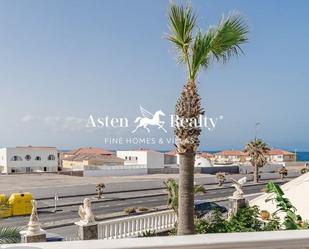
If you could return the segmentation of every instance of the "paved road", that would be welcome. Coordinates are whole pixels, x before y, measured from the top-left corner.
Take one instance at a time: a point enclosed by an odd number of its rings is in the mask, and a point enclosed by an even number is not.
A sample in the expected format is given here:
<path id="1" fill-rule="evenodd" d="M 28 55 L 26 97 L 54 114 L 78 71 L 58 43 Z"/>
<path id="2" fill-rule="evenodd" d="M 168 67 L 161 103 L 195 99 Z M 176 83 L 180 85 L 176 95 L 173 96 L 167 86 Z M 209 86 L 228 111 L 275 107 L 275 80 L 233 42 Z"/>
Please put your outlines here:
<path id="1" fill-rule="evenodd" d="M 94 215 L 111 214 L 117 212 L 122 212 L 125 208 L 130 207 L 136 207 L 141 206 L 151 208 L 165 205 L 167 201 L 167 196 L 164 192 L 160 192 L 158 196 L 148 196 L 144 193 L 139 192 L 140 197 L 129 199 L 121 199 L 123 198 L 108 200 L 92 204 L 93 208 Z M 73 221 L 78 219 L 78 215 L 77 212 L 79 204 L 67 206 L 57 208 L 59 210 L 56 214 L 53 212 L 53 208 L 41 209 L 39 211 L 40 221 L 44 226 L 44 223 L 65 220 L 71 220 Z M 224 188 L 220 189 L 209 189 L 206 194 L 199 195 L 196 199 L 208 199 L 224 198 L 231 195 L 235 189 L 232 188 Z M 29 217 L 12 217 L 10 218 L 4 219 L 0 222 L 3 226 L 7 225 L 16 226 L 24 226 L 28 221 Z M 244 189 L 245 194 L 259 193 L 261 190 L 266 185 L 264 184 L 256 186 L 256 185 L 250 186 L 252 185 L 245 186 Z M 56 229 L 51 231 L 58 231 Z M 62 229 L 66 230 L 67 228 Z"/>

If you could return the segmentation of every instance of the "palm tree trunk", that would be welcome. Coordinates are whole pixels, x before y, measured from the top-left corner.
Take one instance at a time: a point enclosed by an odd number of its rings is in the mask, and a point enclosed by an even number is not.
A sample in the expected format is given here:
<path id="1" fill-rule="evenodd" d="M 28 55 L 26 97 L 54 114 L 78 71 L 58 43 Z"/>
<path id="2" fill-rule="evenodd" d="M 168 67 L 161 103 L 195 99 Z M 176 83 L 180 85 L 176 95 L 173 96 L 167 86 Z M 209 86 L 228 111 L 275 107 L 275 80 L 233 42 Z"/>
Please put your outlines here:
<path id="1" fill-rule="evenodd" d="M 177 235 L 188 235 L 194 233 L 194 168 L 195 154 L 186 152 L 187 153 L 179 154 L 180 165 L 179 166 L 179 198 L 178 219 L 179 223 L 178 224 L 178 230 Z"/>
<path id="2" fill-rule="evenodd" d="M 254 182 L 257 183 L 259 182 L 259 168 L 257 164 L 255 164 L 254 167 Z"/>

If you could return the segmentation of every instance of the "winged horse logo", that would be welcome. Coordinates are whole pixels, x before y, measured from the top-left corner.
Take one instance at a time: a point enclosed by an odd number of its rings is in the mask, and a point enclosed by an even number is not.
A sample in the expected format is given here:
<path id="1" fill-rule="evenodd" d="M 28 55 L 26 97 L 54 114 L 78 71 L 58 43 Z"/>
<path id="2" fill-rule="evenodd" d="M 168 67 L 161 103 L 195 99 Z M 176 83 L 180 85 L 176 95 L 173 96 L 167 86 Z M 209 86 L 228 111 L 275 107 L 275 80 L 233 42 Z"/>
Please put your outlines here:
<path id="1" fill-rule="evenodd" d="M 140 105 L 140 109 L 142 116 L 143 117 L 137 117 L 135 121 L 133 122 L 138 123 L 138 124 L 134 130 L 131 132 L 134 133 L 138 130 L 138 128 L 142 127 L 148 131 L 149 133 L 150 131 L 150 129 L 146 126 L 150 125 L 154 125 L 158 126 L 158 128 L 163 130 L 166 134 L 167 132 L 163 126 L 165 123 L 165 122 L 160 120 L 160 116 L 165 116 L 165 115 L 162 111 L 162 110 L 157 111 L 153 114 L 148 111 L 141 106 Z"/>

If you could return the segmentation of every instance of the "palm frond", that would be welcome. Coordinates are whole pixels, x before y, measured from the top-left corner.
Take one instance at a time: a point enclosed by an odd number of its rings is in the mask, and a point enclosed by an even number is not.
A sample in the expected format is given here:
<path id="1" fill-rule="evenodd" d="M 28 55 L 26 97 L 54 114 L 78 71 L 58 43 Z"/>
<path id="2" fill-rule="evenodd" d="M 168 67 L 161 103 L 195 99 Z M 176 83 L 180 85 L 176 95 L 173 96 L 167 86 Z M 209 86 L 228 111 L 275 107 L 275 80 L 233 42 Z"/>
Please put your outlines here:
<path id="1" fill-rule="evenodd" d="M 206 190 L 204 186 L 202 185 L 194 185 L 194 194 L 201 193 L 206 193 Z"/>
<path id="2" fill-rule="evenodd" d="M 6 244 L 15 243 L 19 243 L 20 241 L 20 229 L 15 227 L 0 227 L 0 244 Z"/>
<path id="3" fill-rule="evenodd" d="M 232 14 L 226 18 L 222 17 L 220 24 L 216 27 L 210 28 L 206 35 L 211 41 L 211 51 L 214 58 L 219 61 L 226 62 L 233 56 L 243 52 L 240 46 L 241 44 L 246 43 L 248 39 L 247 35 L 249 31 L 247 24 L 241 16 L 237 14 Z"/>
<path id="4" fill-rule="evenodd" d="M 211 37 L 206 34 L 204 36 L 199 30 L 196 34 L 192 48 L 192 59 L 191 63 L 192 71 L 192 78 L 195 78 L 201 66 L 205 67 L 206 68 L 208 66 L 209 62 L 209 56 L 211 41 L 212 41 Z"/>
<path id="5" fill-rule="evenodd" d="M 189 5 L 185 6 L 179 6 L 175 4 L 171 4 L 169 10 L 169 15 L 168 13 L 170 24 L 169 26 L 170 30 L 170 34 L 167 35 L 167 39 L 172 42 L 179 53 L 179 61 L 184 63 L 185 59 L 185 55 L 187 52 L 189 47 L 192 40 L 192 32 L 195 26 L 196 21 L 196 17 Z"/>

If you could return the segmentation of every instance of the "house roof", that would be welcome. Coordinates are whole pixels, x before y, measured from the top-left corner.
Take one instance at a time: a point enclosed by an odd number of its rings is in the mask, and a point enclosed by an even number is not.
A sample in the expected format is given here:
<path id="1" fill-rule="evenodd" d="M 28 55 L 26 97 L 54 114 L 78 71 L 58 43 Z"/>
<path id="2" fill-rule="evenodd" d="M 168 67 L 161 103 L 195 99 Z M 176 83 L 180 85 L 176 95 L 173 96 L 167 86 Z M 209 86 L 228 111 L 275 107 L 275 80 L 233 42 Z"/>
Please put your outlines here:
<path id="1" fill-rule="evenodd" d="M 270 155 L 294 155 L 294 153 L 287 151 L 279 149 L 272 149 L 267 153 Z"/>
<path id="2" fill-rule="evenodd" d="M 81 155 L 112 155 L 113 153 L 102 148 L 86 147 L 82 147 L 84 148 L 79 148 L 65 153 L 65 154 L 70 155 L 76 155 L 74 156 Z"/>
<path id="3" fill-rule="evenodd" d="M 170 151 L 165 153 L 165 155 L 174 156 L 178 155 L 177 154 L 176 150 L 172 150 Z"/>
<path id="4" fill-rule="evenodd" d="M 214 155 L 210 153 L 206 152 L 202 152 L 200 153 L 196 153 L 200 156 L 206 158 L 210 158 L 214 157 Z"/>
<path id="5" fill-rule="evenodd" d="M 221 151 L 217 153 L 215 153 L 215 155 L 230 156 L 246 156 L 246 153 L 242 152 L 244 151 L 236 150 L 223 150 L 225 151 Z"/>

